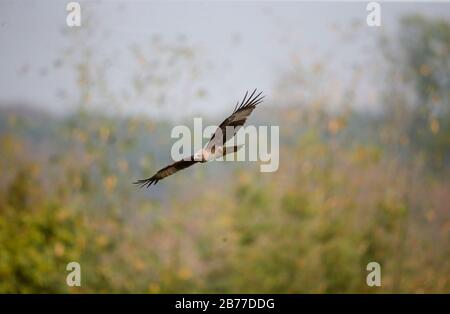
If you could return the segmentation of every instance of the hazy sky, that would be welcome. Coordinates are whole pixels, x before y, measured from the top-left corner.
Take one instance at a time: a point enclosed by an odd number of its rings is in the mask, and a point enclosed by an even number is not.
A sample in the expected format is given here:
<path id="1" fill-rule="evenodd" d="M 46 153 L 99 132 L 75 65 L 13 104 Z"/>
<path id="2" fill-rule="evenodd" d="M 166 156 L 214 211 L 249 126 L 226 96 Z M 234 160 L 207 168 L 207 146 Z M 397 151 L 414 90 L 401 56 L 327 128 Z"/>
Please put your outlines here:
<path id="1" fill-rule="evenodd" d="M 59 113 L 73 109 L 80 100 L 76 63 L 84 58 L 83 52 L 88 47 L 91 51 L 90 58 L 99 69 L 91 68 L 95 76 L 102 76 L 108 84 L 104 94 L 94 92 L 89 99 L 89 107 L 108 112 L 147 113 L 152 115 L 181 114 L 203 111 L 222 111 L 243 95 L 244 90 L 256 87 L 265 91 L 269 98 L 276 92 L 275 87 L 282 74 L 291 70 L 295 61 L 308 66 L 318 61 L 325 62 L 328 75 L 323 78 L 325 86 L 334 86 L 339 92 L 349 81 L 350 69 L 361 68 L 364 93 L 369 93 L 377 65 L 371 61 L 378 48 L 375 39 L 380 33 L 393 33 L 401 15 L 416 13 L 450 19 L 449 3 L 382 3 L 382 27 L 367 27 L 366 22 L 366 2 L 288 2 L 270 1 L 224 2 L 176 1 L 166 2 L 144 1 L 80 1 L 82 24 L 81 28 L 69 28 L 66 24 L 66 5 L 69 1 L 0 1 L 0 105 L 9 106 L 23 104 Z M 156 41 L 160 47 L 166 44 L 192 48 L 195 56 L 186 64 L 176 59 L 172 75 L 162 88 L 164 95 L 160 95 L 158 88 L 146 86 L 144 95 L 136 97 L 132 82 L 135 77 L 145 79 L 153 75 L 153 68 L 145 62 L 153 60 L 170 63 L 154 50 Z M 373 100 L 362 99 L 358 106 L 376 106 Z M 163 96 L 165 105 L 159 107 L 155 104 Z M 166 68 L 161 65 L 158 71 L 166 72 Z M 145 60 L 137 61 L 139 53 Z M 103 87 L 95 84 L 95 91 Z M 115 100 L 121 107 L 112 104 Z"/>

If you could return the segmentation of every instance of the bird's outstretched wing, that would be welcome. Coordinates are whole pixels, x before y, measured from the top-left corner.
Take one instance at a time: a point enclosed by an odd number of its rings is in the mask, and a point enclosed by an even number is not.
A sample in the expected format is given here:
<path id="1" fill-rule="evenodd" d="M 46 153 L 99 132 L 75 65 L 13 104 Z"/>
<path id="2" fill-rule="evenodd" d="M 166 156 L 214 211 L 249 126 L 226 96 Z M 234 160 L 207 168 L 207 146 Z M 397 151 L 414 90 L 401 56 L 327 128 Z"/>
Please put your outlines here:
<path id="1" fill-rule="evenodd" d="M 193 156 L 190 157 L 176 162 L 160 170 L 154 175 L 151 177 L 147 179 L 142 179 L 135 182 L 134 183 L 141 187 L 149 187 L 153 184 L 159 183 L 158 182 L 158 181 L 179 171 L 186 168 L 191 166 L 199 161 L 194 160 Z"/>
<path id="2" fill-rule="evenodd" d="M 240 104 L 238 101 L 232 114 L 227 118 L 220 124 L 215 132 L 212 136 L 207 146 L 210 149 L 214 150 L 213 148 L 215 145 L 222 146 L 235 135 L 239 128 L 244 125 L 248 117 L 256 107 L 260 103 L 263 101 L 264 96 L 261 96 L 262 92 L 256 95 L 256 88 L 247 99 L 248 94 L 248 90 L 245 94 L 244 98 Z M 234 128 L 227 133 L 227 127 L 232 127 Z"/>

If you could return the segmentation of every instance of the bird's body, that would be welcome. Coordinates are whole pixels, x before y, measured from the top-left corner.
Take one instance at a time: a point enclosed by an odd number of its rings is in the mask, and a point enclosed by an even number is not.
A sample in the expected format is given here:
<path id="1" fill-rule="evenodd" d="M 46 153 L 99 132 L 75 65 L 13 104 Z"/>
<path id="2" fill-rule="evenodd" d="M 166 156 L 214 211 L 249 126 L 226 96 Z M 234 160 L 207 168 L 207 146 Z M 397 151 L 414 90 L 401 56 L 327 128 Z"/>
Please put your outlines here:
<path id="1" fill-rule="evenodd" d="M 206 148 L 201 149 L 200 151 L 195 154 L 194 155 L 194 160 L 198 160 L 203 163 L 206 162 L 214 160 L 227 154 L 226 149 L 224 146 L 215 146 L 213 150 Z M 231 150 L 230 152 L 227 153 L 231 153 Z"/>
<path id="2" fill-rule="evenodd" d="M 197 152 L 193 155 L 176 162 L 160 170 L 150 178 L 139 180 L 134 183 L 142 187 L 148 187 L 153 184 L 155 184 L 160 180 L 176 172 L 191 166 L 197 163 L 205 163 L 226 155 L 235 152 L 241 148 L 241 146 L 232 146 L 228 147 L 224 145 L 228 140 L 234 137 L 240 127 L 242 127 L 248 117 L 258 104 L 262 102 L 263 96 L 261 98 L 260 96 L 262 92 L 255 96 L 256 88 L 251 95 L 247 98 L 248 93 L 247 91 L 241 103 L 237 103 L 232 114 L 221 123 L 218 127 L 208 143 L 205 147 Z"/>

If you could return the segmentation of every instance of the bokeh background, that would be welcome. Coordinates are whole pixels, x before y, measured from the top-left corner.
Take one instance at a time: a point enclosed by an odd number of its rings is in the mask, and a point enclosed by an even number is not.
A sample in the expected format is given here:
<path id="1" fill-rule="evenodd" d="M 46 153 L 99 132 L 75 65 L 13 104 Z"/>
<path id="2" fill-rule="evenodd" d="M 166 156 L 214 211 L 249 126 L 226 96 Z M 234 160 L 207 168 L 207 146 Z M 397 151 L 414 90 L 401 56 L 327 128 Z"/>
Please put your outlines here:
<path id="1" fill-rule="evenodd" d="M 170 292 L 265 293 L 406 293 L 450 293 L 450 101 L 450 8 L 448 3 L 381 3 L 382 27 L 367 27 L 366 2 L 212 2 L 80 1 L 82 26 L 73 28 L 66 26 L 66 1 L 0 1 L 0 11 L 0 292 L 7 293 L 166 293 Z M 203 117 L 211 124 L 219 124 L 247 89 L 263 89 L 267 99 L 249 119 L 250 125 L 280 125 L 280 167 L 276 173 L 260 173 L 258 162 L 212 163 L 183 171 L 147 190 L 139 190 L 130 182 L 148 176 L 170 162 L 171 128 L 179 124 L 193 125 L 192 117 Z M 66 264 L 72 260 L 81 263 L 82 286 L 70 288 L 66 284 Z M 381 264 L 382 286 L 373 288 L 366 286 L 366 264 L 373 261 Z"/>

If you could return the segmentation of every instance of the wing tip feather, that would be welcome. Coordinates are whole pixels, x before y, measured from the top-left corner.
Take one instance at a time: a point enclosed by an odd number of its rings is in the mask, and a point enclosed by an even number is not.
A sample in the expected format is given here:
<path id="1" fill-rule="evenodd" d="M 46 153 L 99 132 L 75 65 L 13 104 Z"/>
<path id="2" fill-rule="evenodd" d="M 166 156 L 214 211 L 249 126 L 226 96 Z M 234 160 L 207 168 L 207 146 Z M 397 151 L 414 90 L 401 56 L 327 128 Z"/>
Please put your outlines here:
<path id="1" fill-rule="evenodd" d="M 260 92 L 255 96 L 254 96 L 257 91 L 256 87 L 247 100 L 248 91 L 246 91 L 245 95 L 242 101 L 239 105 L 235 107 L 233 113 L 235 113 L 240 110 L 250 107 L 254 107 L 262 102 L 265 96 L 266 95 L 260 96 L 264 92 Z"/>
<path id="2" fill-rule="evenodd" d="M 159 179 L 156 179 L 152 177 L 151 178 L 145 179 L 141 179 L 134 182 L 132 183 L 142 188 L 149 188 L 152 184 L 156 185 L 158 183 Z"/>

